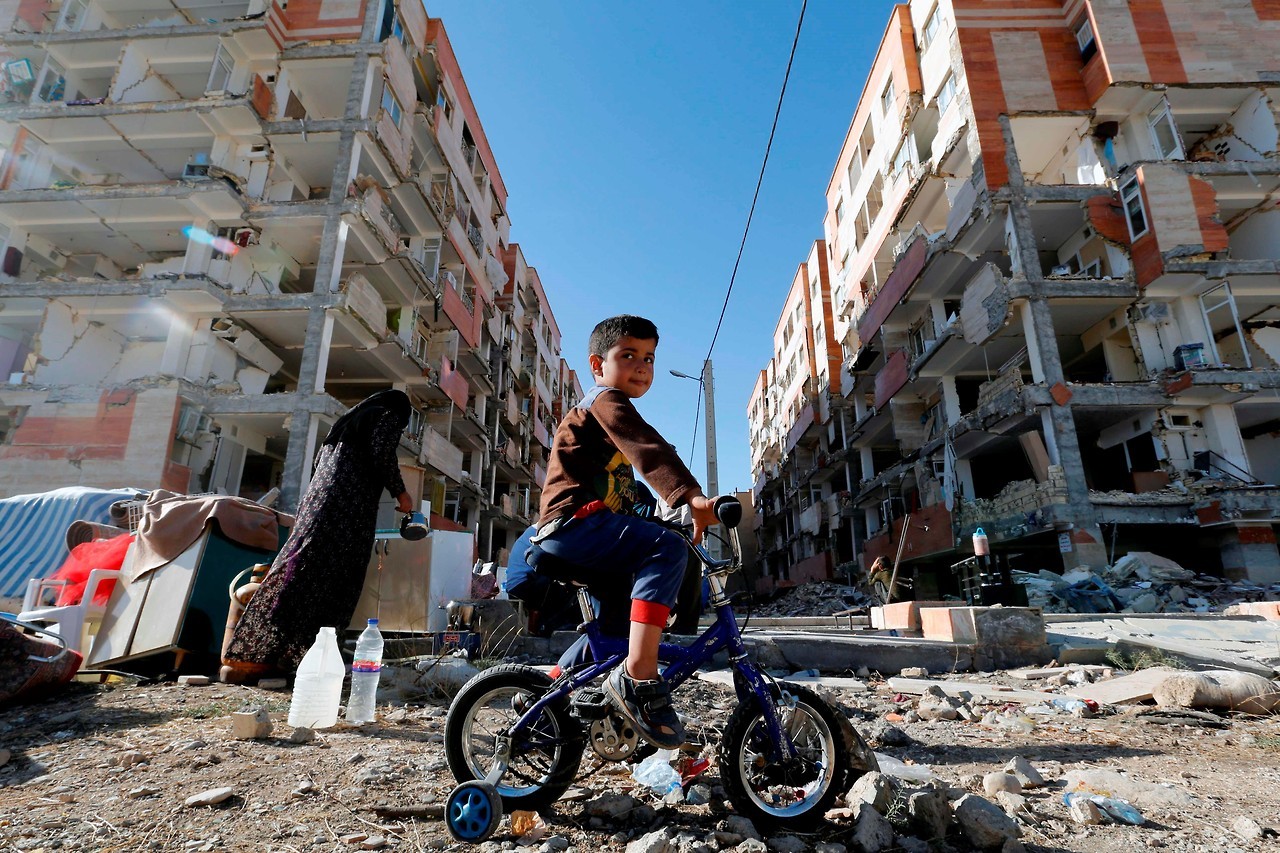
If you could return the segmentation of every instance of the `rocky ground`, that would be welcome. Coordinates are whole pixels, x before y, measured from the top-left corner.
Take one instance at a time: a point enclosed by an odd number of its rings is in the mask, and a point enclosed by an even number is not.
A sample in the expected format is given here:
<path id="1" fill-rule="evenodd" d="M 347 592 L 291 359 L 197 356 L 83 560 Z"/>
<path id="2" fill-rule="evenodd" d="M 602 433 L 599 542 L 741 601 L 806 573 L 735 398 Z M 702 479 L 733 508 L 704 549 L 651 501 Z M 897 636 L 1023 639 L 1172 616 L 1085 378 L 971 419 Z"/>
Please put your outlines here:
<path id="1" fill-rule="evenodd" d="M 578 787 L 542 818 L 548 826 L 518 839 L 506 821 L 485 850 L 627 850 L 631 853 L 701 853 L 707 851 L 973 850 L 979 848 L 1045 851 L 1248 851 L 1280 848 L 1273 829 L 1280 817 L 1280 726 L 1271 718 L 1157 720 L 1130 708 L 1084 720 L 1069 713 L 1027 714 L 1021 708 L 973 700 L 951 720 L 937 697 L 903 697 L 873 677 L 868 691 L 828 690 L 880 754 L 907 763 L 892 770 L 933 780 L 862 779 L 831 814 L 834 821 L 818 834 L 765 836 L 729 811 L 714 762 L 689 796 L 706 804 L 667 804 L 633 782 L 626 765 L 604 765 L 589 755 Z M 0 709 L 0 850 L 187 851 L 235 850 L 314 851 L 455 849 L 434 809 L 453 787 L 441 746 L 446 706 L 443 697 L 380 707 L 379 723 L 295 735 L 286 722 L 288 693 L 221 685 L 163 685 L 74 685 L 44 702 Z M 1146 820 L 1142 826 L 1116 825 L 1080 804 L 1073 819 L 1062 795 L 1083 773 L 1096 789 L 1106 783 L 1127 794 Z M 736 703 L 729 689 L 698 681 L 677 694 L 680 708 L 695 711 L 694 734 L 712 743 Z M 232 712 L 262 707 L 275 725 L 270 737 L 234 740 Z M 1022 778 L 1000 772 L 1016 758 Z"/>

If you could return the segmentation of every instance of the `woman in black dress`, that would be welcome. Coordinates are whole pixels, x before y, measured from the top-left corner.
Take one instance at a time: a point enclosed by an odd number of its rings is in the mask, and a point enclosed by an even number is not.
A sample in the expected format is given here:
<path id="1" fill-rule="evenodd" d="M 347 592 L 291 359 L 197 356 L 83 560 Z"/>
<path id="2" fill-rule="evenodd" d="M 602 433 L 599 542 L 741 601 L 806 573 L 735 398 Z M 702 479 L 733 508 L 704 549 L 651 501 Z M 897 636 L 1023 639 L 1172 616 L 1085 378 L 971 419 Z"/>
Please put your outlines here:
<path id="1" fill-rule="evenodd" d="M 238 683 L 294 670 L 322 625 L 344 631 L 353 616 L 363 585 L 375 535 L 377 508 L 383 488 L 397 498 L 401 513 L 414 508 L 402 480 L 397 460 L 398 439 L 410 420 L 411 403 L 403 391 L 389 390 L 376 393 L 353 407 L 333 425 L 318 454 L 314 475 L 302 499 L 291 534 L 241 617 L 223 660 L 222 680 Z"/>

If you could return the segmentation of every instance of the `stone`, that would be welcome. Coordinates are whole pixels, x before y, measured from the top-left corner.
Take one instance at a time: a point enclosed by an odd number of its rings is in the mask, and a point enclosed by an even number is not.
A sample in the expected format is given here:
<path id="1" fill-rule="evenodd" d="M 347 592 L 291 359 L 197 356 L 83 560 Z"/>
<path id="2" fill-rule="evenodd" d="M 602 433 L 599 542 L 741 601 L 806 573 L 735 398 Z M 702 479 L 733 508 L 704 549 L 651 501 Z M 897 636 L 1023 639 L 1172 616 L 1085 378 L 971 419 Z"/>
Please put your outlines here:
<path id="1" fill-rule="evenodd" d="M 897 796 L 898 790 L 897 786 L 891 778 L 882 773 L 873 771 L 864 774 L 857 779 L 844 798 L 850 809 L 856 810 L 858 803 L 868 803 L 882 815 L 888 814 Z"/>
<path id="2" fill-rule="evenodd" d="M 1021 833 L 1019 825 L 995 804 L 984 798 L 974 794 L 966 794 L 955 803 L 953 810 L 961 829 L 970 842 L 979 850 L 1000 849 L 1008 838 L 1017 839 Z"/>
<path id="3" fill-rule="evenodd" d="M 287 686 L 287 679 L 283 678 L 269 678 L 267 679 L 260 679 L 257 684 L 257 688 L 265 690 L 284 690 Z"/>
<path id="4" fill-rule="evenodd" d="M 723 830 L 739 835 L 746 839 L 752 839 L 761 840 L 762 837 L 750 819 L 739 815 L 731 815 L 726 817 L 723 823 Z"/>
<path id="5" fill-rule="evenodd" d="M 189 807 L 210 806 L 221 804 L 230 798 L 234 793 L 234 787 L 227 786 L 207 790 L 188 797 L 185 801 L 185 805 Z"/>
<path id="6" fill-rule="evenodd" d="M 1069 816 L 1074 823 L 1085 825 L 1097 825 L 1102 823 L 1103 818 L 1099 807 L 1089 799 L 1081 797 L 1073 800 L 1068 807 Z"/>
<path id="7" fill-rule="evenodd" d="M 1020 794 L 1022 790 L 1022 784 L 1016 775 L 1000 771 L 985 774 L 982 781 L 984 793 L 989 797 L 993 797 L 999 792 L 1007 792 L 1015 794 Z"/>
<path id="8" fill-rule="evenodd" d="M 775 853 L 805 853 L 809 848 L 809 844 L 796 836 L 786 835 L 770 838 L 767 843 L 767 848 Z"/>
<path id="9" fill-rule="evenodd" d="M 1043 786 L 1045 781 L 1041 773 L 1025 758 L 1018 756 L 1009 761 L 1004 769 L 1006 773 L 1016 776 L 1024 789 Z"/>
<path id="10" fill-rule="evenodd" d="M 353 845 L 358 844 L 368 839 L 367 833 L 359 832 L 349 833 L 339 837 L 339 842 L 349 845 Z"/>
<path id="11" fill-rule="evenodd" d="M 371 836 L 360 842 L 360 848 L 366 850 L 377 850 L 385 847 L 388 843 L 387 839 L 382 836 Z"/>
<path id="12" fill-rule="evenodd" d="M 119 766 L 126 769 L 142 763 L 148 763 L 148 758 L 142 752 L 135 750 L 130 750 L 123 753 L 119 756 Z"/>
<path id="13" fill-rule="evenodd" d="M 663 827 L 630 842 L 626 848 L 626 853 L 668 853 L 673 850 L 673 830 L 669 827 Z"/>
<path id="14" fill-rule="evenodd" d="M 142 786 L 130 790 L 123 795 L 129 799 L 139 799 L 156 795 L 159 793 L 158 789 L 148 786 Z"/>
<path id="15" fill-rule="evenodd" d="M 270 736 L 273 727 L 268 713 L 262 707 L 238 712 L 232 712 L 232 737 L 238 740 L 262 739 Z"/>
<path id="16" fill-rule="evenodd" d="M 289 736 L 289 742 L 296 744 L 304 744 L 312 742 L 316 739 L 315 731 L 306 727 L 295 727 Z"/>
<path id="17" fill-rule="evenodd" d="M 762 841 L 758 839 L 749 838 L 744 840 L 736 846 L 735 850 L 739 853 L 767 853 L 768 849 L 766 844 Z"/>
<path id="18" fill-rule="evenodd" d="M 876 745 L 883 747 L 909 746 L 912 742 L 911 737 L 901 729 L 889 722 L 879 721 L 871 726 L 867 733 L 867 740 Z"/>
<path id="19" fill-rule="evenodd" d="M 999 791 L 994 796 L 995 801 L 1007 814 L 1016 819 L 1029 816 L 1027 810 L 1027 799 L 1020 794 L 1009 791 Z"/>
<path id="20" fill-rule="evenodd" d="M 711 790 L 709 786 L 704 784 L 693 784 L 689 789 L 685 797 L 685 802 L 691 805 L 705 805 L 711 802 Z"/>
<path id="21" fill-rule="evenodd" d="M 182 686 L 189 686 L 193 687 L 200 686 L 208 686 L 211 680 L 208 676 L 202 675 L 183 675 L 178 677 L 177 683 Z"/>
<path id="22" fill-rule="evenodd" d="M 905 667 L 900 672 L 900 676 L 904 678 L 926 678 L 930 675 L 928 669 L 923 667 Z"/>
<path id="23" fill-rule="evenodd" d="M 12 757 L 12 752 L 7 749 L 0 749 L 0 767 L 2 767 L 10 761 Z"/>
<path id="24" fill-rule="evenodd" d="M 858 806 L 852 841 L 854 848 L 862 853 L 879 853 L 892 847 L 894 843 L 894 830 L 889 821 L 869 804 L 864 802 Z"/>
<path id="25" fill-rule="evenodd" d="M 846 845 L 835 842 L 819 842 L 813 847 L 814 853 L 847 853 Z"/>
<path id="26" fill-rule="evenodd" d="M 588 815 L 615 820 L 619 820 L 627 816 L 640 805 L 640 801 L 628 795 L 612 792 L 608 792 L 585 803 L 585 810 Z"/>
<path id="27" fill-rule="evenodd" d="M 933 853 L 933 847 L 927 842 L 912 836 L 899 836 L 897 839 L 897 849 L 903 853 Z"/>
<path id="28" fill-rule="evenodd" d="M 949 721 L 956 720 L 960 715 L 956 708 L 945 702 L 936 704 L 922 704 L 915 710 L 921 720 L 930 721 Z"/>
<path id="29" fill-rule="evenodd" d="M 1232 831 L 1246 841 L 1257 841 L 1262 839 L 1264 835 L 1264 830 L 1258 822 L 1246 816 L 1240 816 L 1235 819 L 1232 824 Z"/>
<path id="30" fill-rule="evenodd" d="M 944 839 L 952 819 L 952 813 L 950 803 L 944 791 L 937 788 L 930 788 L 912 793 L 907 800 L 907 812 L 909 824 L 913 831 L 928 841 Z"/>
<path id="31" fill-rule="evenodd" d="M 543 846 L 552 851 L 562 851 L 566 850 L 571 846 L 569 839 L 562 835 L 552 835 L 546 839 Z"/>

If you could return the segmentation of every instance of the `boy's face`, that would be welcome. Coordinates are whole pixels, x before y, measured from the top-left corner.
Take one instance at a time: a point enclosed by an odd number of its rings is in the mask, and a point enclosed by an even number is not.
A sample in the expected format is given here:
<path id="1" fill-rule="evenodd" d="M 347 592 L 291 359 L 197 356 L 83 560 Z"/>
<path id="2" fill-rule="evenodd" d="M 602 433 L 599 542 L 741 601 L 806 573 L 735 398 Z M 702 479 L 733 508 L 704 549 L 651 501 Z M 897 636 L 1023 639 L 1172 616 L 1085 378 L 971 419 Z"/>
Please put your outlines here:
<path id="1" fill-rule="evenodd" d="M 603 357 L 595 354 L 588 356 L 593 376 L 599 384 L 619 389 L 633 399 L 643 396 L 652 384 L 657 342 L 652 339 L 623 336 Z"/>

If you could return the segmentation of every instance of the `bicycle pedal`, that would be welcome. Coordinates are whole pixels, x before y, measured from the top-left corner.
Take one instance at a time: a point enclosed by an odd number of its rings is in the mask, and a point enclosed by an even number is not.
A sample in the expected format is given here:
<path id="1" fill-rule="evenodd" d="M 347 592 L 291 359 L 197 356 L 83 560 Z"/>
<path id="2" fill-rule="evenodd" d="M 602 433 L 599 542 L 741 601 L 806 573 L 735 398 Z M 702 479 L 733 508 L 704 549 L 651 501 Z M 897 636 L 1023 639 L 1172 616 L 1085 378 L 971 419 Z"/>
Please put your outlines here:
<path id="1" fill-rule="evenodd" d="M 602 690 L 584 689 L 576 693 L 572 700 L 572 709 L 575 716 L 585 720 L 597 720 L 605 718 L 612 711 L 612 705 L 608 698 Z"/>

